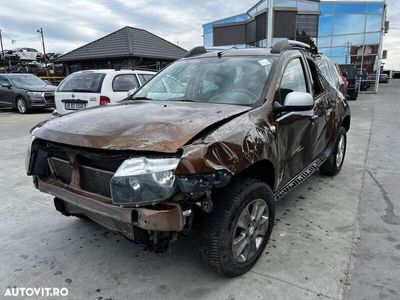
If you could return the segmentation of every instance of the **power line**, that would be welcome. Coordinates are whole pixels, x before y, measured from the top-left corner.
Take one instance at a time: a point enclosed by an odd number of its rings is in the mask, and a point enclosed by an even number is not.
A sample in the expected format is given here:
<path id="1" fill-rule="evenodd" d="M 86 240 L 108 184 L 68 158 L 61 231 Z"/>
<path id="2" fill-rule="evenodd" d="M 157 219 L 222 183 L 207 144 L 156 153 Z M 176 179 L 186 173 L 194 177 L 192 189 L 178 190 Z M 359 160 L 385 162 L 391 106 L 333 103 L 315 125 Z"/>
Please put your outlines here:
<path id="1" fill-rule="evenodd" d="M 35 37 L 28 38 L 22 39 L 14 39 L 7 34 L 3 32 L 3 37 L 5 37 L 10 40 L 12 44 L 14 44 L 18 42 L 22 42 L 37 41 L 41 39 L 42 38 L 38 35 Z"/>

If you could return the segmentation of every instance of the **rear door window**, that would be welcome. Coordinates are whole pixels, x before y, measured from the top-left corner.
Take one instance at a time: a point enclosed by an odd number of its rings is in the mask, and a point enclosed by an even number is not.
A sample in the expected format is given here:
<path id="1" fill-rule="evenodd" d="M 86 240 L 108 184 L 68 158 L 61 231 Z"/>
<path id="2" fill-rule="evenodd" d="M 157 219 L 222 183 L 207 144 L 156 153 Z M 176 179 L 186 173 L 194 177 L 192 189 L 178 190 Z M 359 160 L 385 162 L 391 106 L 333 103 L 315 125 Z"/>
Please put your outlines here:
<path id="1" fill-rule="evenodd" d="M 148 74 L 138 74 L 140 80 L 142 84 L 144 84 L 151 79 L 154 75 Z"/>
<path id="2" fill-rule="evenodd" d="M 317 68 L 315 64 L 312 60 L 308 59 L 307 60 L 308 64 L 310 68 L 312 79 L 312 86 L 313 94 L 316 96 L 320 95 L 323 91 L 323 89 L 318 72 Z"/>
<path id="3" fill-rule="evenodd" d="M 123 92 L 131 90 L 139 87 L 139 84 L 135 74 L 121 74 L 123 75 L 118 75 L 114 77 L 113 81 L 112 86 L 114 92 Z"/>
<path id="4" fill-rule="evenodd" d="M 57 90 L 59 92 L 75 92 L 100 93 L 102 85 L 105 75 L 104 73 L 89 73 L 82 72 L 84 73 L 78 73 L 69 75 L 59 86 Z"/>

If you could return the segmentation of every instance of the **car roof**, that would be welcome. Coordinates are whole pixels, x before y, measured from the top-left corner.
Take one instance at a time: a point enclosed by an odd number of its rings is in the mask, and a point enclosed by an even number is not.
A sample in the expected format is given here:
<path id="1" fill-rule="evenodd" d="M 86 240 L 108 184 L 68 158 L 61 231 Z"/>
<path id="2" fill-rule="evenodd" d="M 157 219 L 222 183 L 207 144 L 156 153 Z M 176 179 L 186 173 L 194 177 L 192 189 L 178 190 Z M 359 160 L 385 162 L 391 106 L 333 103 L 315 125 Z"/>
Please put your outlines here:
<path id="1" fill-rule="evenodd" d="M 111 69 L 97 69 L 93 70 L 87 70 L 77 71 L 72 74 L 89 73 L 94 73 L 113 74 L 128 74 L 126 73 L 133 74 L 147 74 L 152 75 L 156 73 L 156 71 L 144 71 L 140 70 L 124 69 L 119 70 Z"/>
<path id="2" fill-rule="evenodd" d="M 205 53 L 198 55 L 185 58 L 186 59 L 196 58 L 211 57 L 218 57 L 218 53 L 222 53 L 222 56 L 264 56 L 277 55 L 275 54 L 271 54 L 271 48 L 245 48 L 241 49 L 231 48 L 232 49 L 226 48 L 228 49 L 210 49 Z"/>

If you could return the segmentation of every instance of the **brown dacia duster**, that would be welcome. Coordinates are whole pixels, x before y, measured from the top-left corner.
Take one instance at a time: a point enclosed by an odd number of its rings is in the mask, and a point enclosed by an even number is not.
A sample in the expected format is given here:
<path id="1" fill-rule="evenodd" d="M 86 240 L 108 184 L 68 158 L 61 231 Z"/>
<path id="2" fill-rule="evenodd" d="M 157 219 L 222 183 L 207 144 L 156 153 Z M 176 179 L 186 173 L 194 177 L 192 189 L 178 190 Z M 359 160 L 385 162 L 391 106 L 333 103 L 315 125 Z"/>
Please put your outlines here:
<path id="1" fill-rule="evenodd" d="M 350 112 L 348 104 L 340 92 L 331 87 L 316 65 L 312 51 L 301 43 L 284 41 L 277 44 L 271 49 L 236 49 L 208 52 L 202 47 L 193 48 L 185 57 L 164 69 L 133 95 L 117 104 L 93 108 L 52 119 L 33 128 L 27 156 L 27 171 L 40 191 L 53 195 L 56 209 L 65 215 L 88 218 L 131 239 L 144 243 L 158 251 L 166 249 L 180 234 L 193 228 L 200 229 L 202 240 L 202 252 L 210 265 L 225 276 L 236 276 L 248 271 L 256 262 L 267 245 L 274 223 L 275 202 L 319 169 L 322 174 L 335 175 L 341 170 L 346 150 L 346 134 L 350 126 Z"/>

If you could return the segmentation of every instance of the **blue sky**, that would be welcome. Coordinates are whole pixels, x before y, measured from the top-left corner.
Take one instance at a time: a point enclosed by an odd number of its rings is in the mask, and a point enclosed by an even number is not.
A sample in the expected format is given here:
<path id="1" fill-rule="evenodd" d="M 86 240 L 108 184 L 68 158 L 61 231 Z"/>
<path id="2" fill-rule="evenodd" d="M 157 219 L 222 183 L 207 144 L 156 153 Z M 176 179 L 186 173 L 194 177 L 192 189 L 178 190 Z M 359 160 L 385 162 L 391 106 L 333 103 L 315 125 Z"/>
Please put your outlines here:
<path id="1" fill-rule="evenodd" d="M 181 0 L 158 1 L 152 0 L 116 0 L 112 1 L 98 0 L 47 1 L 43 0 L 25 1 L 21 0 L 2 0 L 0 14 L 0 27 L 3 31 L 3 40 L 5 49 L 11 49 L 19 47 L 30 47 L 42 50 L 36 29 L 43 26 L 46 42 L 47 52 L 66 52 L 127 25 L 145 29 L 162 37 L 187 49 L 202 44 L 202 24 L 218 19 L 244 12 L 258 1 L 232 0 L 228 1 L 220 0 L 205 0 L 201 1 Z M 388 0 L 388 15 L 392 28 L 389 34 L 384 37 L 384 48 L 389 50 L 389 58 L 386 62 L 388 67 L 400 69 L 400 0 Z M 17 41 L 12 45 L 11 40 Z"/>

